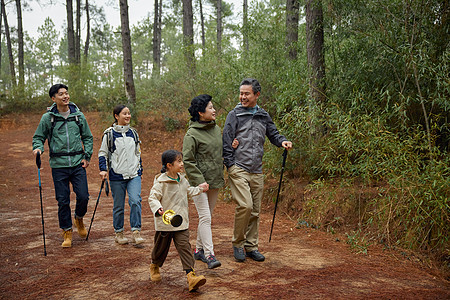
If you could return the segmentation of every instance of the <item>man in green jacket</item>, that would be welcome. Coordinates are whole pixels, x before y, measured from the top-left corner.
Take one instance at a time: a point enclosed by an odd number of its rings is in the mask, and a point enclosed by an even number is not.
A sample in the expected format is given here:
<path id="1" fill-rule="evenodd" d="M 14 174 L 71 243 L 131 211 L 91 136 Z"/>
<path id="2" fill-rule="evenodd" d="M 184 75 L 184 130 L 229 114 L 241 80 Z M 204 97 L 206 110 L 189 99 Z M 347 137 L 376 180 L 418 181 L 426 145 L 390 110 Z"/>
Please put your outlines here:
<path id="1" fill-rule="evenodd" d="M 85 117 L 75 104 L 71 102 L 67 86 L 63 84 L 54 84 L 49 91 L 49 95 L 54 103 L 42 117 L 33 137 L 33 154 L 36 155 L 44 152 L 44 144 L 46 139 L 48 139 L 49 149 L 49 160 L 54 183 L 56 200 L 58 201 L 58 217 L 60 227 L 63 231 L 64 242 L 62 243 L 62 247 L 71 247 L 72 241 L 72 224 L 70 204 L 70 188 L 69 183 L 71 183 L 76 196 L 76 202 L 74 222 L 79 234 L 82 238 L 86 238 L 87 232 L 83 223 L 83 218 L 86 213 L 89 198 L 87 178 L 85 168 L 87 168 L 93 151 L 93 137 Z"/>

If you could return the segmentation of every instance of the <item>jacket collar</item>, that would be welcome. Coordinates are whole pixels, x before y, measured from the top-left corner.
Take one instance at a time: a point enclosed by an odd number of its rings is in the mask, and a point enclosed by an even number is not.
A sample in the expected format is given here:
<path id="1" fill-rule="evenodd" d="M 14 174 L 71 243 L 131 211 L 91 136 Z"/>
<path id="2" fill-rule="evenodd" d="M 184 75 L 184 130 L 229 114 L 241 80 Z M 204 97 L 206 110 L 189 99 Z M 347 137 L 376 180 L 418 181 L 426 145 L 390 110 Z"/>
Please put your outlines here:
<path id="1" fill-rule="evenodd" d="M 52 113 L 55 114 L 60 114 L 58 110 L 57 111 L 57 107 L 56 103 L 53 103 L 49 108 L 48 106 L 47 111 Z M 69 108 L 70 114 L 74 113 L 80 110 L 78 108 L 73 102 L 69 102 Z"/>

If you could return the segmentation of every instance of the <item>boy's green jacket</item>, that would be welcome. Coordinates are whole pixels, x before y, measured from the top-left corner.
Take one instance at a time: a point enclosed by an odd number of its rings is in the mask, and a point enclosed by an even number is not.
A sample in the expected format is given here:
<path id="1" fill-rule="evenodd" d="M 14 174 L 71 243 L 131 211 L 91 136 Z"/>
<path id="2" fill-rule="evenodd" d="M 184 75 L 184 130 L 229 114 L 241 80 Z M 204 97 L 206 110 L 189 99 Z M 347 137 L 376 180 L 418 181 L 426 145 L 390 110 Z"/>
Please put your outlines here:
<path id="1" fill-rule="evenodd" d="M 42 117 L 33 137 L 32 145 L 34 150 L 39 149 L 44 153 L 44 144 L 46 139 L 50 139 L 49 145 L 50 149 L 50 168 L 57 168 L 73 167 L 79 165 L 83 159 L 90 161 L 93 151 L 93 137 L 85 117 L 83 113 L 78 108 L 74 103 L 70 102 L 69 105 L 70 113 L 68 118 L 64 119 L 59 113 L 55 103 L 47 109 L 47 112 Z M 54 126 L 52 131 L 52 119 Z"/>
<path id="2" fill-rule="evenodd" d="M 191 186 L 197 186 L 204 182 L 208 182 L 210 190 L 220 188 L 224 185 L 222 150 L 222 138 L 221 129 L 213 121 L 208 123 L 191 122 L 183 141 L 183 158 L 184 168 Z"/>

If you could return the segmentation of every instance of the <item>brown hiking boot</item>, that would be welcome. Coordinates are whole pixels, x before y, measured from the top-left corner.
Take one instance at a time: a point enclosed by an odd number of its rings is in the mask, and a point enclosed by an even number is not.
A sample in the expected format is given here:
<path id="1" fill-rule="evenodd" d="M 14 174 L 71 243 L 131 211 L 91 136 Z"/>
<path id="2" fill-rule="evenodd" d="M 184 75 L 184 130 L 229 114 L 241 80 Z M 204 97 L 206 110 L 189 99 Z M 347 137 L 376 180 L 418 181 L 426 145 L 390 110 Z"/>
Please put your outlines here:
<path id="1" fill-rule="evenodd" d="M 80 237 L 85 238 L 86 238 L 87 234 L 87 232 L 83 223 L 83 218 L 75 218 L 74 221 L 74 223 L 77 228 L 78 233 Z"/>
<path id="2" fill-rule="evenodd" d="M 191 271 L 191 272 L 187 274 L 187 279 L 189 288 L 189 292 L 192 292 L 197 290 L 198 288 L 206 283 L 206 279 L 203 275 L 197 276 L 196 276 L 194 271 Z"/>
<path id="3" fill-rule="evenodd" d="M 61 246 L 65 248 L 71 247 L 72 241 L 72 229 L 64 231 L 63 232 L 63 236 L 64 240 Z"/>
<path id="4" fill-rule="evenodd" d="M 156 264 L 152 264 L 154 263 L 150 264 L 150 275 L 151 281 L 156 282 L 157 282 L 161 281 L 161 277 L 159 269 L 159 266 Z"/>

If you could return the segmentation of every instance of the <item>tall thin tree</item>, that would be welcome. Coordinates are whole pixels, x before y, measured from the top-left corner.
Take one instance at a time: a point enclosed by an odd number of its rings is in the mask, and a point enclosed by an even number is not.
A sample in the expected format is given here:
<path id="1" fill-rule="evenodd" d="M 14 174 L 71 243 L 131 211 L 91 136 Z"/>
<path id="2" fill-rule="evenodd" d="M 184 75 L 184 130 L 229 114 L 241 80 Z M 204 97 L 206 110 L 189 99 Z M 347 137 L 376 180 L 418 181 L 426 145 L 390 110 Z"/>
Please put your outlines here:
<path id="1" fill-rule="evenodd" d="M 319 104 L 324 102 L 326 98 L 325 95 L 325 71 L 324 48 L 323 12 L 321 0 L 306 0 L 306 38 L 307 58 L 310 80 L 310 96 Z"/>
<path id="2" fill-rule="evenodd" d="M 72 0 L 66 0 L 67 23 L 67 29 L 68 51 L 68 60 L 70 64 L 72 64 L 76 63 L 75 39 L 75 37 L 73 23 L 73 4 Z"/>
<path id="3" fill-rule="evenodd" d="M 183 46 L 186 60 L 188 68 L 192 75 L 195 73 L 195 65 L 194 42 L 193 18 L 192 0 L 183 0 Z"/>
<path id="4" fill-rule="evenodd" d="M 206 46 L 205 29 L 204 16 L 203 11 L 202 0 L 199 0 L 200 17 L 201 25 L 201 30 L 202 48 L 202 55 L 204 55 L 205 48 Z"/>
<path id="5" fill-rule="evenodd" d="M 248 0 L 243 0 L 243 42 L 244 52 L 247 53 L 248 53 L 249 49 L 248 32 Z"/>
<path id="6" fill-rule="evenodd" d="M 76 0 L 76 26 L 75 33 L 76 31 L 75 38 L 75 55 L 76 63 L 80 65 L 81 51 L 81 0 Z"/>
<path id="7" fill-rule="evenodd" d="M 136 95 L 134 82 L 133 75 L 132 52 L 131 45 L 131 39 L 129 25 L 128 2 L 127 0 L 119 0 L 120 9 L 121 29 L 122 44 L 123 54 L 123 63 L 124 75 L 125 89 L 128 102 L 128 106 L 129 105 L 134 108 L 136 103 Z"/>
<path id="8" fill-rule="evenodd" d="M 161 32 L 161 28 L 159 20 L 161 19 L 161 14 L 160 5 L 158 4 L 162 3 L 162 0 L 155 0 L 154 5 L 154 11 L 155 11 L 153 27 L 153 63 L 152 76 L 156 78 L 157 77 L 159 77 L 160 73 L 161 51 L 160 47 L 161 43 L 161 38 L 160 40 Z"/>
<path id="9" fill-rule="evenodd" d="M 24 43 L 23 32 L 22 17 L 22 13 L 21 0 L 16 0 L 17 19 L 18 47 L 18 60 L 19 82 L 19 88 L 22 93 L 22 97 L 23 95 L 25 78 L 24 73 Z"/>
<path id="10" fill-rule="evenodd" d="M 1 3 L 0 5 L 0 47 L 1 49 L 2 41 L 1 43 L 2 39 L 1 29 L 2 27 L 3 11 L 2 7 L 1 9 Z M 2 62 L 2 51 L 0 51 L 0 71 L 2 68 L 1 69 Z"/>
<path id="11" fill-rule="evenodd" d="M 222 21 L 222 0 L 217 0 L 216 4 L 217 18 L 217 50 L 219 54 L 220 55 L 222 51 L 222 36 L 223 32 Z"/>
<path id="12" fill-rule="evenodd" d="M 10 73 L 12 86 L 16 87 L 16 80 L 15 67 L 13 54 L 12 47 L 11 39 L 10 35 L 10 31 L 7 18 L 5 2 L 4 0 L 1 0 L 1 6 L 3 17 L 7 46 L 9 58 L 10 69 Z"/>
<path id="13" fill-rule="evenodd" d="M 288 52 L 288 56 L 291 60 L 295 60 L 297 57 L 298 30 L 299 20 L 299 0 L 287 0 L 286 3 L 286 45 Z"/>
<path id="14" fill-rule="evenodd" d="M 84 50 L 84 59 L 86 65 L 89 51 L 90 35 L 90 19 L 89 4 L 88 0 L 86 0 L 85 4 L 86 16 L 86 21 L 87 25 L 86 30 L 86 38 Z"/>

